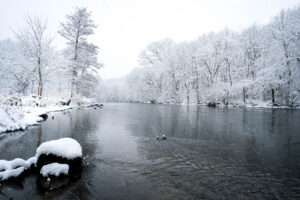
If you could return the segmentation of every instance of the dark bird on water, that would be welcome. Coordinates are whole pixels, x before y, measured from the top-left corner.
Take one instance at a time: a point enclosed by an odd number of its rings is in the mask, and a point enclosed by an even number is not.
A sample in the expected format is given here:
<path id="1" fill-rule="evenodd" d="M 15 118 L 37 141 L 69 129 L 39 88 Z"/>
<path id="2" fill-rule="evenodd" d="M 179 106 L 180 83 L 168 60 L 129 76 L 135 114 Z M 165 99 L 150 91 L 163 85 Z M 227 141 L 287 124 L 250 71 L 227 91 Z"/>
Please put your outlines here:
<path id="1" fill-rule="evenodd" d="M 167 138 L 164 134 L 160 137 L 161 136 L 156 136 L 157 141 L 158 140 L 163 139 L 161 140 L 166 140 Z"/>

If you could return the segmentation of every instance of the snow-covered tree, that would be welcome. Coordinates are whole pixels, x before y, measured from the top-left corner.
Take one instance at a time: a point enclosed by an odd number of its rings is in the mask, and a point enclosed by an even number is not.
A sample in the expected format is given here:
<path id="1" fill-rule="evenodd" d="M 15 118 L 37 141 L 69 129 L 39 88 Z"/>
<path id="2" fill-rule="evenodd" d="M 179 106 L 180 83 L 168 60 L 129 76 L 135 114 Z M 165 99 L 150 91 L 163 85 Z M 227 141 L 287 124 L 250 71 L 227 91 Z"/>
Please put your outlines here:
<path id="1" fill-rule="evenodd" d="M 16 45 L 12 40 L 8 39 L 6 40 L 0 41 L 0 77 L 1 93 L 21 93 L 25 94 L 29 86 L 31 78 L 32 78 L 30 70 L 27 70 L 27 67 L 24 67 L 27 63 L 20 54 L 20 53 Z"/>
<path id="2" fill-rule="evenodd" d="M 102 66 L 97 62 L 98 47 L 91 43 L 87 42 L 87 37 L 94 34 L 94 30 L 96 26 L 91 18 L 91 13 L 85 8 L 81 8 L 75 7 L 74 12 L 66 16 L 66 22 L 61 23 L 61 27 L 59 31 L 60 35 L 67 40 L 67 47 L 65 51 L 65 54 L 69 61 L 68 67 L 71 73 L 71 98 L 74 92 L 79 93 L 83 93 L 88 86 L 86 85 L 97 84 L 98 76 L 93 74 L 97 74 L 97 70 Z"/>
<path id="3" fill-rule="evenodd" d="M 27 63 L 21 66 L 26 69 L 27 73 L 30 72 L 33 82 L 37 82 L 38 87 L 37 90 L 37 94 L 41 96 L 43 95 L 43 88 L 46 81 L 46 77 L 50 68 L 52 57 L 51 57 L 53 49 L 51 45 L 53 38 L 50 34 L 48 30 L 47 21 L 41 17 L 26 15 L 24 18 L 25 26 L 21 29 L 19 31 L 15 31 L 15 34 L 17 42 L 17 48 L 23 58 Z"/>
<path id="4" fill-rule="evenodd" d="M 129 100 L 144 102 L 185 103 L 206 103 L 211 102 L 227 104 L 244 103 L 256 104 L 260 101 L 266 102 L 270 105 L 277 105 L 300 106 L 300 31 L 300 7 L 290 10 L 284 10 L 268 24 L 264 26 L 253 25 L 240 33 L 232 31 L 228 28 L 216 33 L 204 34 L 194 41 L 176 43 L 168 39 L 150 43 L 140 54 L 140 63 L 142 67 L 135 70 L 126 77 L 130 92 Z"/>

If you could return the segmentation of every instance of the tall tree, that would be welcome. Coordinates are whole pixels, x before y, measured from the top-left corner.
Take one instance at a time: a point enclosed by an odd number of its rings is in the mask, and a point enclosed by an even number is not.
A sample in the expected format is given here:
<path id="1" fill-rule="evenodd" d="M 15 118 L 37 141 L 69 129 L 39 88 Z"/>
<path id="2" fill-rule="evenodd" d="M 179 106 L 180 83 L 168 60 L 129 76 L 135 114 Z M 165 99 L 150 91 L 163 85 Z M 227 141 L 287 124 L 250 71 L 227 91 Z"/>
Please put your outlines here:
<path id="1" fill-rule="evenodd" d="M 38 84 L 38 88 L 37 93 L 38 95 L 42 96 L 43 92 L 43 87 L 46 80 L 45 76 L 47 75 L 47 70 L 51 61 L 50 55 L 52 50 L 53 50 L 51 45 L 53 38 L 48 31 L 47 21 L 39 17 L 35 16 L 26 15 L 24 18 L 25 26 L 17 32 L 15 34 L 17 41 L 18 48 L 21 54 L 26 61 L 32 63 L 28 66 L 24 65 L 23 67 L 27 68 L 27 71 L 29 71 Z"/>
<path id="2" fill-rule="evenodd" d="M 74 92 L 80 93 L 80 88 L 84 88 L 79 84 L 87 82 L 81 80 L 88 77 L 89 77 L 94 73 L 98 71 L 94 71 L 102 66 L 97 62 L 98 47 L 93 44 L 87 42 L 87 37 L 94 34 L 94 30 L 96 26 L 91 18 L 91 14 L 86 8 L 82 8 L 76 7 L 72 13 L 66 16 L 66 23 L 61 23 L 61 27 L 58 33 L 67 40 L 67 45 L 66 54 L 70 62 L 69 69 L 71 72 L 72 79 L 71 80 L 71 99 Z M 89 73 L 89 76 L 86 74 Z"/>

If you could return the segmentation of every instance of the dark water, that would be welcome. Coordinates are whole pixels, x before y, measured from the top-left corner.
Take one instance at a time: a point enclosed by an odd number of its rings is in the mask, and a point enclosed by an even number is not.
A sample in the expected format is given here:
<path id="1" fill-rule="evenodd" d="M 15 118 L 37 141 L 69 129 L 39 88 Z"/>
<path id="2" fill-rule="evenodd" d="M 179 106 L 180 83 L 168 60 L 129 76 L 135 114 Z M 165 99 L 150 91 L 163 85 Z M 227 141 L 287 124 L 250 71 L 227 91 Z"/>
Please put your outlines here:
<path id="1" fill-rule="evenodd" d="M 65 137 L 71 137 L 76 139 L 81 143 L 83 150 L 85 167 L 80 179 L 56 190 L 48 192 L 42 192 L 37 188 L 36 175 L 32 174 L 15 183 L 2 183 L 0 187 L 0 199 L 144 199 L 300 199 L 300 110 L 270 109 L 263 109 L 219 108 L 215 109 L 206 107 L 138 104 L 106 104 L 104 108 L 95 110 L 91 108 L 69 111 L 65 114 L 61 113 L 51 113 L 49 119 L 39 126 L 31 127 L 26 131 L 0 135 L 0 159 L 13 159 L 17 157 L 26 159 L 34 155 L 38 145 L 45 141 Z M 156 136 L 164 134 L 169 138 L 165 141 L 156 141 Z M 55 119 L 50 119 L 53 114 Z"/>

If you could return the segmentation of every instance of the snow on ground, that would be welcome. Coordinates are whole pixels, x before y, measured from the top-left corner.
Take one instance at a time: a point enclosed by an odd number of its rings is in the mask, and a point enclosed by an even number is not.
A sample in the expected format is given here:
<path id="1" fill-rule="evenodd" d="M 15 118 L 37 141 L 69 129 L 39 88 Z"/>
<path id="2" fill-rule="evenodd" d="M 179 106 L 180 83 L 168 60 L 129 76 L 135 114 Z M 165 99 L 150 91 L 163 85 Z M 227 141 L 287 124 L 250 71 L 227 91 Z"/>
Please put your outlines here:
<path id="1" fill-rule="evenodd" d="M 71 138 L 60 138 L 62 139 L 48 141 L 43 143 L 37 148 L 36 153 L 36 157 L 38 157 L 43 154 L 47 155 L 52 154 L 61 157 L 69 159 L 73 159 L 77 157 L 82 157 L 82 149 L 79 143 L 75 140 Z"/>
<path id="2" fill-rule="evenodd" d="M 63 175 L 61 174 L 68 175 L 69 171 L 69 165 L 67 164 L 51 163 L 52 164 L 45 165 L 41 168 L 40 173 L 43 177 L 48 177 L 49 175 L 58 176 Z"/>
<path id="3" fill-rule="evenodd" d="M 88 105 L 94 103 L 94 99 L 89 99 L 78 96 L 75 96 L 72 100 L 71 104 L 68 106 L 62 104 L 67 102 L 66 99 L 51 97 L 41 97 L 32 95 L 30 96 L 20 96 L 17 95 L 13 96 L 4 96 L 0 97 L 0 133 L 2 132 L 18 130 L 27 128 L 28 126 L 37 124 L 38 122 L 43 120 L 40 115 L 50 112 L 56 111 L 60 111 L 68 109 L 75 107 Z"/>

